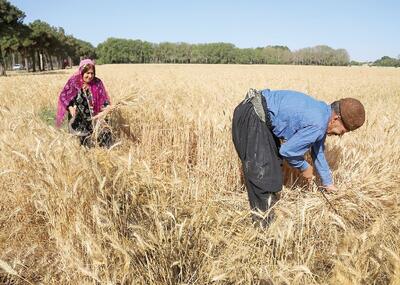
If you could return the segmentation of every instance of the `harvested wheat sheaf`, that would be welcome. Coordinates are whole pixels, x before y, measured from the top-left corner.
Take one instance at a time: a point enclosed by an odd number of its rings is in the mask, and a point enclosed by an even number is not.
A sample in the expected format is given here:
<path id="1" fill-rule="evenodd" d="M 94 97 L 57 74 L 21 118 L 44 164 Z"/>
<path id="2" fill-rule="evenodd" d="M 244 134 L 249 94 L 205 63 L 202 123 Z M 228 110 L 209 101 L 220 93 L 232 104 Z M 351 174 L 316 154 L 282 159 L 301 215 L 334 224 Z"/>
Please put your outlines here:
<path id="1" fill-rule="evenodd" d="M 392 68 L 284 66 L 196 65 L 107 65 L 96 67 L 97 74 L 104 82 L 114 103 L 123 102 L 109 118 L 118 142 L 111 150 L 95 148 L 85 150 L 65 129 L 59 130 L 49 125 L 59 92 L 72 71 L 39 75 L 11 75 L 0 80 L 0 283 L 11 284 L 319 284 L 400 284 L 400 210 L 399 206 L 400 174 L 400 146 L 398 140 L 400 129 L 400 70 Z M 362 128 L 341 138 L 327 138 L 326 152 L 339 193 L 327 196 L 336 212 L 327 203 L 316 189 L 306 189 L 297 178 L 297 172 L 285 167 L 285 186 L 276 208 L 277 220 L 265 231 L 252 227 L 246 193 L 240 179 L 240 164 L 231 141 L 231 117 L 234 108 L 250 87 L 254 88 L 289 89 L 301 91 L 327 102 L 343 97 L 356 97 L 366 106 L 367 120 Z"/>

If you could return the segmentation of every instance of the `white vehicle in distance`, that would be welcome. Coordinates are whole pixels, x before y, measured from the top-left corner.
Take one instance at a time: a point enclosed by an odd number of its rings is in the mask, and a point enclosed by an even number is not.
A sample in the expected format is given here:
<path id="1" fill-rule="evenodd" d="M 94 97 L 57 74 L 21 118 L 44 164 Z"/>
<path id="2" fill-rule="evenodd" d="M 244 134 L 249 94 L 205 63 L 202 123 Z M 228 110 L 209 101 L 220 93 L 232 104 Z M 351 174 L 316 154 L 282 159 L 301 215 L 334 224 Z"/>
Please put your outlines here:
<path id="1" fill-rule="evenodd" d="M 22 70 L 23 68 L 24 67 L 20 64 L 15 64 L 12 66 L 12 70 Z"/>

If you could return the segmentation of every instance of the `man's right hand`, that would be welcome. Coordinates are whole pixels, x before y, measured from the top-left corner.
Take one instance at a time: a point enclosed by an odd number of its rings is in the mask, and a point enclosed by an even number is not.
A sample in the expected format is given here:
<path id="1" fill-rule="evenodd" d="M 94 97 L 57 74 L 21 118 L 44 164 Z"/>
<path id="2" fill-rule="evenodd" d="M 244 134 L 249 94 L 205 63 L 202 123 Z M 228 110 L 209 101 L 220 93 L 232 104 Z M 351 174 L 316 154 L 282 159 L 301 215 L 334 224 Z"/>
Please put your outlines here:
<path id="1" fill-rule="evenodd" d="M 338 191 L 338 188 L 334 185 L 329 185 L 322 187 L 329 193 L 333 193 Z"/>
<path id="2" fill-rule="evenodd" d="M 308 168 L 303 171 L 302 170 L 302 175 L 307 181 L 307 182 L 311 184 L 314 178 L 313 169 L 314 168 L 310 165 L 309 164 Z"/>

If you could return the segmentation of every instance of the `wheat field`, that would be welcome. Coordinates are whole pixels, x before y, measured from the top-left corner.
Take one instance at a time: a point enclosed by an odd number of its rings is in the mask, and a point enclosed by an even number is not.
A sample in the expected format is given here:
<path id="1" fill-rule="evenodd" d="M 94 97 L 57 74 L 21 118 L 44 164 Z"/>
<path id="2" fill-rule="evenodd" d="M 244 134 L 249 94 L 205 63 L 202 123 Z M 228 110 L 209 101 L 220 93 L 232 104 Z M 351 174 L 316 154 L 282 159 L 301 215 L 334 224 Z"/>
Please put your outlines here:
<path id="1" fill-rule="evenodd" d="M 393 284 L 400 284 L 400 143 L 400 69 L 390 68 L 350 67 L 205 65 L 98 65 L 96 71 L 108 90 L 113 104 L 121 103 L 109 118 L 118 142 L 110 149 L 85 149 L 64 129 L 55 129 L 52 122 L 58 94 L 73 70 L 31 75 L 16 74 L 0 79 L 0 283 L 9 284 Z M 328 137 L 326 145 L 327 155 L 339 193 L 328 195 L 334 211 L 316 189 L 304 186 L 295 171 L 285 167 L 285 185 L 275 209 L 278 219 L 265 231 L 252 226 L 246 191 L 241 180 L 240 164 L 231 140 L 231 119 L 234 107 L 240 102 L 249 88 L 290 89 L 305 92 L 327 103 L 343 97 L 356 97 L 364 103 L 368 119 L 363 127 L 340 138 Z"/>

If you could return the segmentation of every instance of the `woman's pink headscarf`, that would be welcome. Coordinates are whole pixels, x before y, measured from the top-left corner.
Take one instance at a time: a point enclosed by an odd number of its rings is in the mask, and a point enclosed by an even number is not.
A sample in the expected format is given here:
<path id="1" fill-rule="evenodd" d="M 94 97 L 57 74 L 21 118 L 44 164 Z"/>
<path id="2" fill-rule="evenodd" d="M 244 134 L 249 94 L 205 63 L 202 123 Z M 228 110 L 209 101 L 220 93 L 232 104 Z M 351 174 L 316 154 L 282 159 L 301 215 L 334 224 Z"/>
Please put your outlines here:
<path id="1" fill-rule="evenodd" d="M 68 80 L 59 96 L 58 104 L 58 108 L 56 118 L 56 127 L 60 127 L 63 121 L 65 113 L 69 104 L 77 95 L 83 84 L 82 71 L 85 66 L 89 64 L 94 66 L 93 60 L 86 59 L 81 61 L 78 69 Z M 93 97 L 93 107 L 94 115 L 100 112 L 103 105 L 107 99 L 109 102 L 109 97 L 102 82 L 99 78 L 96 77 L 89 83 L 89 87 Z"/>

